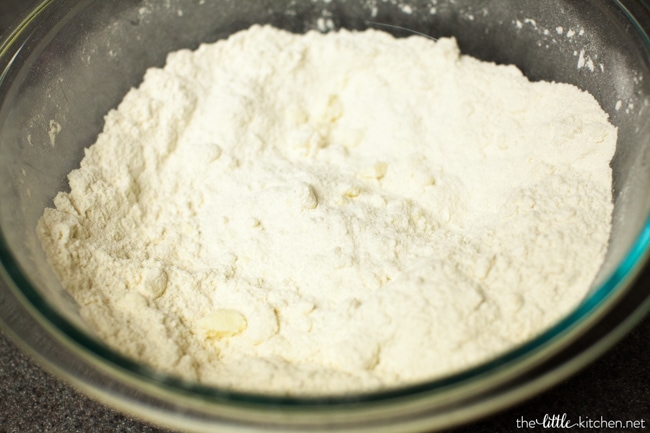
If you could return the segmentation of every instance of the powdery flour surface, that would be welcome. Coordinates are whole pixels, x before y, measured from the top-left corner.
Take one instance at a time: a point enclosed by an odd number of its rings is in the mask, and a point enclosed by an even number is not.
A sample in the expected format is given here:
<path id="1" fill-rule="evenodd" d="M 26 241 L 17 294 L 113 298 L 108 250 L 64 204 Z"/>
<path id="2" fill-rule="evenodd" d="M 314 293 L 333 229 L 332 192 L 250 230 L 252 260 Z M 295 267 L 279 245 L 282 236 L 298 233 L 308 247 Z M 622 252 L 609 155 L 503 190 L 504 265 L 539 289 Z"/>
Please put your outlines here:
<path id="1" fill-rule="evenodd" d="M 529 81 L 514 66 L 495 66 L 460 54 L 454 39 L 430 40 L 417 36 L 399 40 L 379 31 L 294 34 L 257 25 L 216 44 L 170 54 L 166 68 L 149 70 L 140 88 L 130 91 L 118 108 L 107 115 L 105 129 L 69 178 L 71 193 L 60 193 L 37 227 L 48 257 L 90 327 L 107 343 L 127 356 L 183 378 L 249 391 L 316 394 L 368 390 L 435 378 L 479 363 L 539 334 L 576 306 L 588 291 L 606 253 L 612 210 L 610 161 L 615 149 L 616 131 L 593 97 L 569 85 Z"/>

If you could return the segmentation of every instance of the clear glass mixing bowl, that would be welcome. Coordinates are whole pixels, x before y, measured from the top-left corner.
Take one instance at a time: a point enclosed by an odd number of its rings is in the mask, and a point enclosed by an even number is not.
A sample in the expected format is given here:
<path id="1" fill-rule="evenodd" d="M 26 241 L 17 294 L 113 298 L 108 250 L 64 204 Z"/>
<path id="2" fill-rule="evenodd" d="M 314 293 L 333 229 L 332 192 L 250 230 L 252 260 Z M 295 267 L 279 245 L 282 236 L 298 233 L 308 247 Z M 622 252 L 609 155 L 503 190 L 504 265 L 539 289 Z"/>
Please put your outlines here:
<path id="1" fill-rule="evenodd" d="M 44 365 L 98 399 L 150 421 L 189 431 L 237 430 L 256 431 L 416 431 L 448 427 L 491 413 L 543 390 L 572 373 L 610 346 L 648 310 L 649 293 L 632 281 L 648 257 L 650 200 L 650 44 L 646 31 L 650 26 L 650 10 L 644 3 L 630 0 L 581 2 L 564 0 L 504 2 L 500 0 L 359 0 L 284 0 L 264 1 L 242 0 L 45 0 L 10 33 L 0 48 L 0 252 L 1 266 L 0 315 L 5 330 Z M 288 398 L 237 393 L 175 379 L 120 356 L 95 337 L 80 318 L 74 301 L 66 294 L 47 263 L 35 233 L 36 222 L 57 191 L 67 189 L 66 174 L 77 167 L 85 149 L 103 128 L 103 117 L 131 87 L 138 85 L 148 67 L 163 65 L 168 52 L 223 38 L 255 23 L 269 23 L 298 33 L 332 24 L 336 28 L 363 29 L 384 24 L 399 26 L 435 37 L 454 35 L 465 53 L 486 60 L 517 65 L 532 80 L 551 80 L 572 83 L 593 94 L 619 129 L 619 141 L 613 162 L 615 206 L 613 228 L 606 261 L 592 291 L 573 313 L 534 340 L 476 368 L 435 381 L 377 393 L 316 398 Z M 412 32 L 384 26 L 384 30 L 406 37 Z"/>

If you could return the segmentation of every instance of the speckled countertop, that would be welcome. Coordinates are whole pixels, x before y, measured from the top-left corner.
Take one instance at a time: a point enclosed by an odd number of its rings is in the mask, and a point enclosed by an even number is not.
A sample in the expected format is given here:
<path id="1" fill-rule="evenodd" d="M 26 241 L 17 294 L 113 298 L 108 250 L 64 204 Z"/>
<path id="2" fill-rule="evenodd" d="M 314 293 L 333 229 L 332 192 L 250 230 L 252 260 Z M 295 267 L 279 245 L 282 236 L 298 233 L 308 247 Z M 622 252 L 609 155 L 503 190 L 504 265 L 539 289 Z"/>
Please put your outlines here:
<path id="1" fill-rule="evenodd" d="M 631 334 L 601 358 L 575 376 L 537 397 L 508 410 L 477 423 L 454 430 L 447 433 L 480 433 L 530 431 L 517 426 L 517 419 L 542 419 L 545 414 L 565 414 L 574 419 L 580 416 L 593 419 L 624 420 L 645 420 L 645 429 L 625 431 L 650 431 L 650 318 L 646 318 Z M 45 372 L 15 346 L 4 334 L 0 333 L 0 433 L 65 433 L 106 432 L 163 433 L 168 431 L 130 418 L 84 396 L 67 384 Z M 32 0 L 0 0 L 0 33 L 4 32 L 23 12 L 36 2 Z M 646 269 L 637 284 L 642 284 L 650 290 L 650 269 Z M 619 431 L 614 429 L 584 429 L 574 428 L 573 431 Z"/>

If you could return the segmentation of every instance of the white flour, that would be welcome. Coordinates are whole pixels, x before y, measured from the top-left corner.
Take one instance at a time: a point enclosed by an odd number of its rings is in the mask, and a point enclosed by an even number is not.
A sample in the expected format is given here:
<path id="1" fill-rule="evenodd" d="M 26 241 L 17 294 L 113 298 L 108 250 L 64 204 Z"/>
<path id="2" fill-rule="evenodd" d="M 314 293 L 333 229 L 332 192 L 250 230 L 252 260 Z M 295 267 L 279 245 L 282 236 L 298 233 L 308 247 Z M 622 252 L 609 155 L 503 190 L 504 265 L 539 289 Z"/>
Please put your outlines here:
<path id="1" fill-rule="evenodd" d="M 295 35 L 266 27 L 255 27 L 218 43 L 171 54 L 166 68 L 149 70 L 143 83 L 107 116 L 105 130 L 69 177 L 71 192 L 57 195 L 54 209 L 47 209 L 38 228 L 44 247 L 61 280 L 80 305 L 83 317 L 103 340 L 126 355 L 184 378 L 245 390 L 297 393 L 321 393 L 371 389 L 434 378 L 479 363 L 537 335 L 575 307 L 588 291 L 606 252 L 612 208 L 610 160 L 615 149 L 616 131 L 592 96 L 566 84 L 530 83 L 515 67 L 490 64 L 460 55 L 454 39 L 433 41 L 417 36 L 399 40 L 379 31 Z"/>

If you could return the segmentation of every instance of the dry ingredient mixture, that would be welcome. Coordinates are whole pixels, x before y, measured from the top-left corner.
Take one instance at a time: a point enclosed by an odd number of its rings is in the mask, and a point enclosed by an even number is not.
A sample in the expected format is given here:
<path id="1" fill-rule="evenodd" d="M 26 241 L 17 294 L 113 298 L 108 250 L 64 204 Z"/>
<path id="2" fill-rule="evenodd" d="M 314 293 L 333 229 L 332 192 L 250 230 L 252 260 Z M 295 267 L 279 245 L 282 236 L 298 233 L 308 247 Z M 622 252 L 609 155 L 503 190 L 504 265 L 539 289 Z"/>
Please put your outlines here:
<path id="1" fill-rule="evenodd" d="M 37 227 L 48 257 L 64 285 L 80 305 L 82 317 L 104 341 L 127 356 L 184 378 L 246 391 L 316 394 L 368 390 L 435 378 L 481 362 L 535 336 L 574 308 L 589 290 L 606 253 L 612 209 L 610 161 L 615 148 L 616 130 L 592 96 L 566 84 L 528 81 L 516 67 L 485 63 L 461 54 L 453 38 L 434 41 L 418 36 L 398 40 L 380 31 L 294 34 L 256 25 L 215 44 L 171 54 L 164 69 L 149 69 L 141 86 L 129 92 L 117 110 L 108 113 L 104 131 L 69 178 L 71 192 L 58 194 Z"/>

